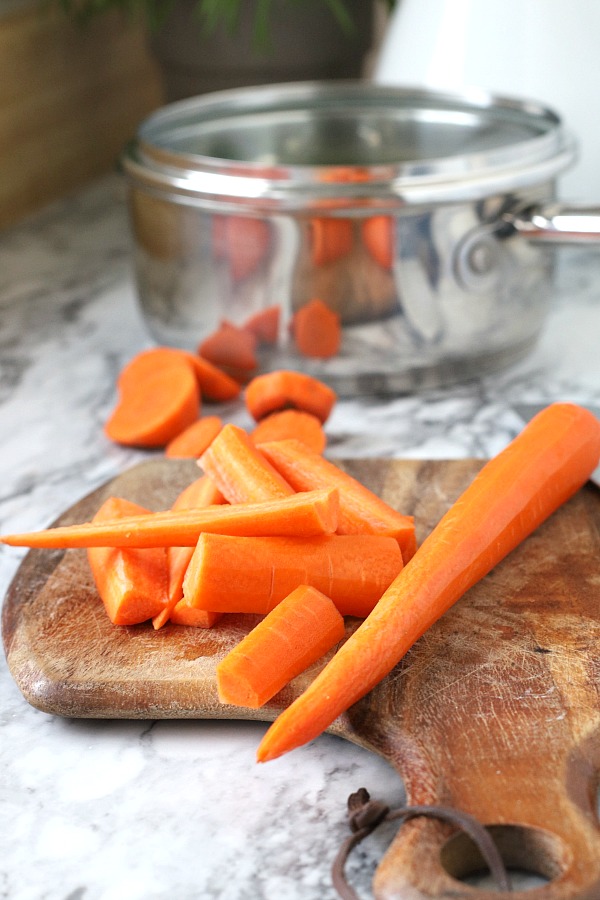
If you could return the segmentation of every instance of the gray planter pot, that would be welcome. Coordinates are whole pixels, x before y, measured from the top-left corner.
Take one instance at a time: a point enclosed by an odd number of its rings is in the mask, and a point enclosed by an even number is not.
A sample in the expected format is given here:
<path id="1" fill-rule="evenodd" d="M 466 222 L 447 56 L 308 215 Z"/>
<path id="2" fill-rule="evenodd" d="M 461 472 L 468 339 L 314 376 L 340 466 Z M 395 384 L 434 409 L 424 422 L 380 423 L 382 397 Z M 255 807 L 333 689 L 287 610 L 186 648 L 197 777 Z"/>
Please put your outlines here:
<path id="1" fill-rule="evenodd" d="M 151 38 L 151 48 L 163 72 L 166 96 L 168 102 L 210 91 L 266 83 L 360 77 L 363 71 L 364 62 L 374 40 L 374 14 L 375 0 L 347 0 L 346 5 L 355 26 L 351 34 L 345 32 L 323 0 L 306 0 L 302 3 L 275 2 L 270 13 L 270 43 L 266 49 L 257 48 L 253 35 L 256 7 L 256 0 L 245 0 L 241 7 L 238 27 L 233 34 L 222 26 L 208 34 L 200 27 L 196 12 L 197 0 L 177 0 L 169 17 L 160 31 Z"/>

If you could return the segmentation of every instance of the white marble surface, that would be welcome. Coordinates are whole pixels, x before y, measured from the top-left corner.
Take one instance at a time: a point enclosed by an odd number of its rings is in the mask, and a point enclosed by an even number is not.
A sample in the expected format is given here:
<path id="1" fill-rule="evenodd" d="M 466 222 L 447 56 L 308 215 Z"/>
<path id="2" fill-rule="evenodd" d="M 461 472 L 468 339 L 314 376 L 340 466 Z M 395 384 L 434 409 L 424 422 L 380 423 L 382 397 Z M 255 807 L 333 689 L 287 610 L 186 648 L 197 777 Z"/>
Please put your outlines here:
<path id="1" fill-rule="evenodd" d="M 361 785 L 393 805 L 402 800 L 401 780 L 384 761 L 331 735 L 266 766 L 255 766 L 253 754 L 265 726 L 250 723 L 89 721 L 55 718 L 31 708 L 21 696 L 2 659 L 0 674 L 1 841 L 0 896 L 15 900 L 140 900 L 148 898 L 225 898 L 229 900 L 326 900 L 334 897 L 329 869 L 340 841 L 346 836 L 345 807 L 347 796 Z M 100 428 L 112 403 L 115 376 L 123 361 L 149 342 L 137 311 L 130 265 L 128 229 L 119 179 L 112 176 L 0 236 L 0 532 L 40 528 L 87 492 L 144 456 L 110 445 Z M 439 458 L 492 455 L 503 447 L 519 428 L 512 402 L 563 399 L 600 404 L 600 252 L 563 251 L 551 316 L 537 350 L 515 369 L 471 384 L 423 396 L 339 403 L 329 423 L 330 453 L 342 456 L 411 456 Z M 5 548 L 0 551 L 0 596 L 4 595 L 23 553 Z M 365 867 L 356 882 L 367 897 L 370 868 L 382 849 L 376 841 L 358 858 Z M 249 425 L 238 404 L 221 410 L 226 419 Z"/>

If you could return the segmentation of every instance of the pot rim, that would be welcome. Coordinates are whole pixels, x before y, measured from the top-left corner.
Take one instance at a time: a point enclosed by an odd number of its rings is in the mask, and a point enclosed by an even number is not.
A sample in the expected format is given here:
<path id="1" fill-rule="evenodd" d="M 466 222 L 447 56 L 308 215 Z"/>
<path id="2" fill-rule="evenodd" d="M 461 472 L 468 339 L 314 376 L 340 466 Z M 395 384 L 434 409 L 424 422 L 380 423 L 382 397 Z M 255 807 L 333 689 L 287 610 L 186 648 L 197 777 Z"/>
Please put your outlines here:
<path id="1" fill-rule="evenodd" d="M 575 161 L 576 145 L 556 111 L 536 101 L 507 97 L 476 89 L 455 93 L 412 87 L 389 86 L 363 81 L 298 82 L 218 91 L 170 104 L 151 114 L 139 127 L 136 136 L 122 154 L 122 167 L 131 184 L 179 202 L 213 209 L 243 206 L 247 211 L 316 210 L 323 215 L 366 209 L 393 210 L 406 205 L 469 201 L 549 182 Z M 243 126 L 257 142 L 268 127 L 283 127 L 286 115 L 299 136 L 312 126 L 328 128 L 333 120 L 362 131 L 384 144 L 382 158 L 317 160 L 314 164 L 288 153 L 279 159 L 206 153 L 222 132 L 235 137 Z M 465 138 L 472 138 L 470 152 L 425 153 L 420 157 L 400 158 L 405 151 L 389 142 L 382 126 L 390 121 L 400 136 L 428 140 L 434 148 L 450 136 L 458 151 Z"/>

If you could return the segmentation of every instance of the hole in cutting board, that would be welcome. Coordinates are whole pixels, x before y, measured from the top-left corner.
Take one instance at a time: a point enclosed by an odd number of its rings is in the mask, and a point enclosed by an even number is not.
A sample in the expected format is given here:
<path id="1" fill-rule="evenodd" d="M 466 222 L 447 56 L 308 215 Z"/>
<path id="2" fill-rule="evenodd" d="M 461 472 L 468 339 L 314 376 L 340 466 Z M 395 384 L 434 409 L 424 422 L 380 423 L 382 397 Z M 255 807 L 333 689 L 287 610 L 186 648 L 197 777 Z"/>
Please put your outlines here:
<path id="1" fill-rule="evenodd" d="M 498 825 L 487 827 L 518 890 L 529 890 L 548 883 L 559 875 L 566 866 L 566 851 L 564 845 L 556 836 L 543 830 L 511 825 Z M 463 832 L 449 839 L 442 848 L 439 861 L 447 873 L 456 879 L 473 886 L 494 888 L 494 883 L 474 842 Z"/>

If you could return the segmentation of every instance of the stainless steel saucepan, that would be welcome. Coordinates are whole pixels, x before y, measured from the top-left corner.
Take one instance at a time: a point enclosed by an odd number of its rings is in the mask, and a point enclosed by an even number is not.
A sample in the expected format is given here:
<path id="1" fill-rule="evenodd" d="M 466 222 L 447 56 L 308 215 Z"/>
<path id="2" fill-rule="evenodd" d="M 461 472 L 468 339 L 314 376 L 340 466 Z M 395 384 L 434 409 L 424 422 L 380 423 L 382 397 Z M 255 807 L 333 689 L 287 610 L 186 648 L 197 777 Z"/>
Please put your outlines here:
<path id="1" fill-rule="evenodd" d="M 300 368 L 328 381 L 341 393 L 392 393 L 451 383 L 505 367 L 525 355 L 537 339 L 547 313 L 552 289 L 556 242 L 596 242 L 600 234 L 600 211 L 556 204 L 556 179 L 575 161 L 576 143 L 554 111 L 538 104 L 476 92 L 460 95 L 355 82 L 329 82 L 278 85 L 219 92 L 168 105 L 145 120 L 122 160 L 128 183 L 139 300 L 151 333 L 160 342 L 194 348 L 226 320 L 239 328 L 264 310 L 277 311 L 277 340 L 259 345 L 261 368 Z M 341 326 L 341 343 L 333 350 L 320 340 L 323 319 L 307 317 L 309 330 L 298 340 L 298 313 L 316 299 L 327 306 Z"/>

